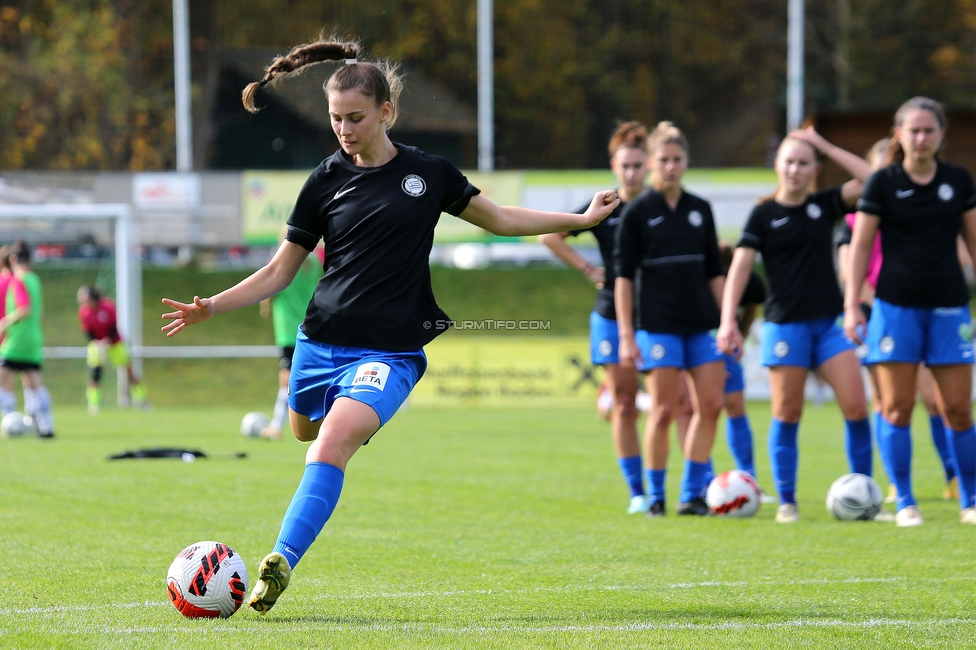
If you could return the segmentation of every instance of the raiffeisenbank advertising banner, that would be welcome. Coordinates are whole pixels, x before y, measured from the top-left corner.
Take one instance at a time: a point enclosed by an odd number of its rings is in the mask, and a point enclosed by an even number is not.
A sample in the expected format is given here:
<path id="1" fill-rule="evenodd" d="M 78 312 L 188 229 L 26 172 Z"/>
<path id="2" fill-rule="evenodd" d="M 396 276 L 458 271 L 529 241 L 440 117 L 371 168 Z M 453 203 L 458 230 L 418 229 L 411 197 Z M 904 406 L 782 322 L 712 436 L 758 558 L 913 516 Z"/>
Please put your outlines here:
<path id="1" fill-rule="evenodd" d="M 499 336 L 467 336 L 460 334 L 445 334 L 424 347 L 429 362 L 427 371 L 410 396 L 411 406 L 505 406 L 528 405 L 591 405 L 595 403 L 596 390 L 600 377 L 599 370 L 590 364 L 589 342 L 587 337 L 562 337 L 504 336 L 506 328 L 516 330 L 529 324 L 516 321 L 480 321 L 479 325 L 499 332 Z"/>
<path id="2" fill-rule="evenodd" d="M 244 242 L 249 245 L 267 245 L 276 243 L 280 232 L 292 211 L 297 197 L 309 174 L 307 171 L 245 171 L 241 180 Z M 519 172 L 499 172 L 488 174 L 465 172 L 470 182 L 481 190 L 484 195 L 500 205 L 520 205 L 521 200 L 522 176 Z M 479 241 L 489 238 L 489 233 L 463 220 L 446 215 L 440 221 L 435 231 L 435 242 L 454 242 Z"/>

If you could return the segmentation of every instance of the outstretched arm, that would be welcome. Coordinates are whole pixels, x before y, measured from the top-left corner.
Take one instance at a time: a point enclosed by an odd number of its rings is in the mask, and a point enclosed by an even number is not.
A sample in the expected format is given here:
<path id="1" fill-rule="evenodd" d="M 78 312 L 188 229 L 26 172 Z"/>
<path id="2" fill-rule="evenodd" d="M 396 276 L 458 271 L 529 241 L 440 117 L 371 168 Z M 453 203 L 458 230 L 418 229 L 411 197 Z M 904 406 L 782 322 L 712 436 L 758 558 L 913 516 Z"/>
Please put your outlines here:
<path id="1" fill-rule="evenodd" d="M 286 240 L 281 244 L 270 262 L 234 286 L 209 298 L 202 298 L 195 296 L 192 303 L 182 303 L 164 297 L 161 302 L 177 311 L 162 314 L 162 318 L 172 321 L 161 328 L 169 336 L 175 335 L 186 326 L 202 322 L 217 314 L 255 304 L 281 291 L 291 283 L 309 252 L 301 246 Z"/>
<path id="2" fill-rule="evenodd" d="M 606 218 L 619 204 L 616 191 L 599 191 L 584 214 L 548 212 L 513 206 L 499 206 L 480 194 L 473 197 L 459 217 L 496 235 L 509 236 L 522 236 L 589 228 Z"/>

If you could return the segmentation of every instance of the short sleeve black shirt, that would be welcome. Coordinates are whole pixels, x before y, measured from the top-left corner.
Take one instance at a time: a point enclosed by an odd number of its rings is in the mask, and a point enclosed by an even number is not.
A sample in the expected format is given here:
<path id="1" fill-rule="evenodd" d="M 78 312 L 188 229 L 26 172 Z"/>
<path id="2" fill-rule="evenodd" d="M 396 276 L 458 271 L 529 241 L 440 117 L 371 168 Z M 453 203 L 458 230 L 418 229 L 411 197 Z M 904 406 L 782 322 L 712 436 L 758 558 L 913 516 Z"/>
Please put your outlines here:
<path id="1" fill-rule="evenodd" d="M 786 206 L 772 200 L 761 203 L 754 208 L 747 222 L 737 246 L 755 249 L 762 255 L 769 289 L 765 309 L 765 318 L 771 322 L 786 323 L 834 317 L 843 311 L 843 301 L 838 284 L 833 259 L 833 239 L 835 222 L 843 217 L 848 210 L 842 198 L 841 189 L 838 187 L 811 194 L 798 206 Z"/>
<path id="2" fill-rule="evenodd" d="M 754 271 L 750 271 L 750 275 L 742 296 L 739 302 L 740 307 L 763 304 L 767 296 L 765 284 L 760 276 Z"/>
<path id="3" fill-rule="evenodd" d="M 597 241 L 605 271 L 605 281 L 603 287 L 598 290 L 594 311 L 604 318 L 611 320 L 616 320 L 614 296 L 614 284 L 616 276 L 614 270 L 613 257 L 614 237 L 625 204 L 621 202 L 608 217 L 594 226 L 586 229 L 570 231 L 570 235 L 575 236 L 584 232 L 591 232 Z M 582 214 L 590 207 L 588 203 L 575 213 Z"/>
<path id="4" fill-rule="evenodd" d="M 976 190 L 970 173 L 963 167 L 939 161 L 934 179 L 925 186 L 914 183 L 905 172 L 901 164 L 897 163 L 876 172 L 869 178 L 858 204 L 858 210 L 880 218 L 879 228 L 881 235 L 882 263 L 877 285 L 877 296 L 887 302 L 903 306 L 926 308 L 961 306 L 968 303 L 969 294 L 958 259 L 956 241 L 962 227 L 962 213 L 976 206 Z"/>
<path id="5" fill-rule="evenodd" d="M 394 351 L 410 351 L 420 348 L 441 333 L 448 318 L 436 304 L 431 287 L 429 259 L 436 224 L 442 211 L 458 216 L 479 190 L 468 183 L 464 175 L 445 159 L 397 143 L 398 154 L 386 164 L 375 168 L 358 167 L 340 149 L 313 171 L 301 191 L 288 224 L 287 239 L 311 251 L 321 238 L 326 242 L 326 270 L 315 291 L 301 328 L 310 339 L 328 344 Z"/>
<path id="6" fill-rule="evenodd" d="M 615 236 L 614 259 L 617 277 L 633 279 L 635 300 L 634 327 L 652 332 L 692 334 L 716 328 L 719 323 L 719 311 L 709 282 L 717 276 L 723 275 L 710 203 L 701 198 L 683 191 L 675 210 L 671 209 L 663 195 L 653 190 L 647 190 L 624 208 Z"/>

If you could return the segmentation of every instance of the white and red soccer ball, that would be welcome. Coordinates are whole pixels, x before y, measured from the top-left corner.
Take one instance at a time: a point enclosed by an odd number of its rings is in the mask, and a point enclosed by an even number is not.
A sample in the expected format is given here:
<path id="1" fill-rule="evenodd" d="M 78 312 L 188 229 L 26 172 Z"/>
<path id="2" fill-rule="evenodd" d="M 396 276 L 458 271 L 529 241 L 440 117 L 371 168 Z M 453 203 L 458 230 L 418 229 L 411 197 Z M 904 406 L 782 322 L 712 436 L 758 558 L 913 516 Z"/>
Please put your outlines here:
<path id="1" fill-rule="evenodd" d="M 747 472 L 739 470 L 730 470 L 715 477 L 708 486 L 705 500 L 711 512 L 716 516 L 737 517 L 751 517 L 758 511 L 761 503 L 761 489 L 753 477 Z"/>
<path id="2" fill-rule="evenodd" d="M 227 618 L 236 612 L 243 602 L 248 588 L 248 574 L 244 563 L 240 556 L 227 545 L 212 541 L 202 541 L 187 547 L 180 552 L 170 566 L 167 575 L 167 591 L 170 600 L 179 612 L 188 618 Z"/>

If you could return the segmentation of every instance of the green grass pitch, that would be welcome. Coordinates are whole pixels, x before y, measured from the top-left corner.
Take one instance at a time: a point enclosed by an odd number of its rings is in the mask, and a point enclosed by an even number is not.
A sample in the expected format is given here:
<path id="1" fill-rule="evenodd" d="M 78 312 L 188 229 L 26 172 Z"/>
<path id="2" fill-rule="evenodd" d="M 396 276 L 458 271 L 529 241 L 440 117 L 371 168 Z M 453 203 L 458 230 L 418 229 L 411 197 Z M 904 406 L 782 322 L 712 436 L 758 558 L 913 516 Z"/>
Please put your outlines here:
<path id="1" fill-rule="evenodd" d="M 890 524 L 833 521 L 823 504 L 828 485 L 846 470 L 839 413 L 830 405 L 809 406 L 800 431 L 800 524 L 778 525 L 768 504 L 751 520 L 626 516 L 627 496 L 611 451 L 608 428 L 591 410 L 405 410 L 352 460 L 336 515 L 294 573 L 291 587 L 265 618 L 246 608 L 227 620 L 184 620 L 165 599 L 165 571 L 178 550 L 195 541 L 216 538 L 241 552 L 251 572 L 271 546 L 303 466 L 304 446 L 298 442 L 245 439 L 236 432 L 245 408 L 158 408 L 149 412 L 107 410 L 94 418 L 79 407 L 60 407 L 57 440 L 0 439 L 0 550 L 4 559 L 0 641 L 4 648 L 442 648 L 587 648 L 970 647 L 976 637 L 974 528 L 958 524 L 958 505 L 941 500 L 942 479 L 921 412 L 915 422 L 915 478 L 925 526 L 902 530 Z M 214 454 L 247 451 L 248 459 L 106 461 L 108 454 L 145 446 L 186 446 Z M 764 441 L 769 406 L 751 404 L 761 483 L 771 485 Z M 681 464 L 675 453 L 669 476 L 669 508 L 673 512 Z M 718 470 L 731 468 L 727 448 L 721 436 L 714 453 Z"/>

